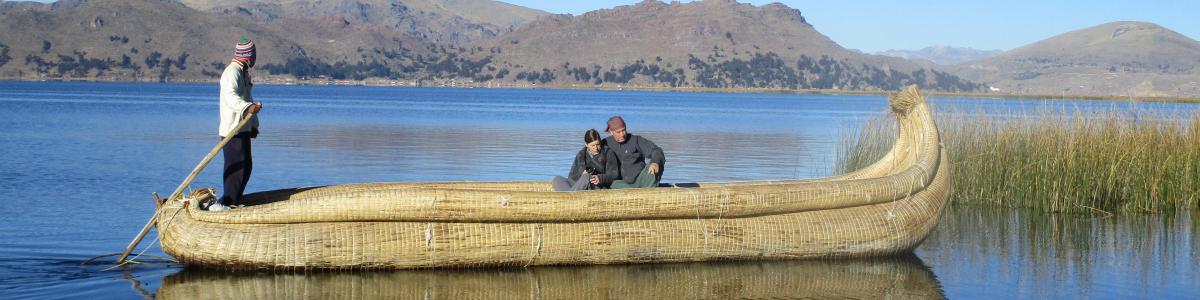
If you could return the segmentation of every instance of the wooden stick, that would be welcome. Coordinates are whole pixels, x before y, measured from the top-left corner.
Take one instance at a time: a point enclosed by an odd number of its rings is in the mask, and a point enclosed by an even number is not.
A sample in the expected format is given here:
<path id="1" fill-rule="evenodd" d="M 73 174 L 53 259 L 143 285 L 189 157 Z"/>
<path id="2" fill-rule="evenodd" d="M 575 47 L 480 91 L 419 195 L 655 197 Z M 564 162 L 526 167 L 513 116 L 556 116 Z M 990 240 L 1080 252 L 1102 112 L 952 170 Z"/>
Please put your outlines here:
<path id="1" fill-rule="evenodd" d="M 238 123 L 236 127 L 231 130 L 229 134 L 218 143 L 202 160 L 187 177 L 183 182 L 167 199 L 169 201 L 180 197 L 184 190 L 207 165 L 225 144 L 226 145 L 255 114 L 250 113 Z M 117 260 L 116 264 L 120 264 L 124 263 L 126 258 L 155 225 L 159 209 L 155 208 L 155 213 Z"/>

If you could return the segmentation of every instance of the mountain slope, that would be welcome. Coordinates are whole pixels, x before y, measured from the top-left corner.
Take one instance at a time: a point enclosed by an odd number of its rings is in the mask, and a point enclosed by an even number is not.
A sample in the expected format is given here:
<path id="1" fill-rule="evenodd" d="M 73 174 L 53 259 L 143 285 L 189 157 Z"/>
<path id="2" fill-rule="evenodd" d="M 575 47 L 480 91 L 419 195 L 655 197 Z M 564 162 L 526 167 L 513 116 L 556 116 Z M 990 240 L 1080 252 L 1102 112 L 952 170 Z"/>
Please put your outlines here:
<path id="1" fill-rule="evenodd" d="M 975 90 L 973 84 L 960 81 L 952 75 L 927 69 L 902 59 L 862 54 L 847 50 L 819 32 L 797 10 L 778 3 L 756 6 L 725 0 L 709 0 L 680 4 L 649 0 L 637 4 L 590 12 L 580 16 L 556 15 L 541 18 L 517 30 L 471 45 L 492 50 L 494 66 L 523 70 L 529 75 L 536 72 L 533 82 L 544 81 L 543 75 L 550 71 L 554 82 L 576 84 L 622 84 L 717 87 L 754 87 L 892 90 L 910 82 L 944 90 Z M 507 78 L 519 81 L 523 78 Z"/>
<path id="2" fill-rule="evenodd" d="M 1077 95 L 1195 97 L 1200 95 L 1200 42 L 1155 24 L 1142 22 L 1114 22 L 1065 33 L 981 60 L 958 65 L 958 75 L 988 84 L 1004 92 L 1031 94 L 1072 94 Z"/>
<path id="3" fill-rule="evenodd" d="M 490 0 L 348 0 L 342 1 L 296 0 L 267 1 L 257 0 L 180 0 L 185 4 L 198 10 L 223 14 L 244 15 L 268 22 L 280 20 L 302 20 L 318 17 L 338 17 L 355 24 L 363 24 L 398 30 L 409 36 L 418 37 L 434 43 L 462 44 L 483 38 L 489 38 L 529 22 L 548 13 L 541 11 Z"/>
<path id="4" fill-rule="evenodd" d="M 0 24 L 8 28 L 23 28 L 0 35 L 0 78 L 32 79 L 65 78 L 135 81 L 192 80 L 214 80 L 230 59 L 233 44 L 243 35 L 255 39 L 258 47 L 260 69 L 272 73 L 286 73 L 299 77 L 324 77 L 339 79 L 371 77 L 400 78 L 407 76 L 422 76 L 429 65 L 440 60 L 426 58 L 445 57 L 448 53 L 465 51 L 427 42 L 387 27 L 351 22 L 338 16 L 319 16 L 263 22 L 250 16 L 203 13 L 174 1 L 158 0 L 118 0 L 96 1 L 64 0 L 52 4 L 30 3 L 5 3 L 0 6 Z"/>
<path id="5" fill-rule="evenodd" d="M 210 64 L 227 62 L 232 45 L 239 36 L 254 36 L 265 48 L 264 61 L 276 61 L 280 56 L 296 55 L 296 45 L 264 27 L 223 21 L 214 17 L 197 13 L 186 6 L 170 1 L 145 0 L 76 1 L 64 0 L 51 4 L 26 3 L 19 5 L 6 5 L 0 9 L 0 26 L 7 28 L 23 28 L 18 31 L 10 31 L 0 37 L 0 41 L 14 59 L 0 66 L 0 76 L 22 78 L 39 78 L 44 75 L 80 78 L 110 78 L 118 80 L 136 80 L 140 78 L 169 77 L 173 74 L 198 74 Z"/>

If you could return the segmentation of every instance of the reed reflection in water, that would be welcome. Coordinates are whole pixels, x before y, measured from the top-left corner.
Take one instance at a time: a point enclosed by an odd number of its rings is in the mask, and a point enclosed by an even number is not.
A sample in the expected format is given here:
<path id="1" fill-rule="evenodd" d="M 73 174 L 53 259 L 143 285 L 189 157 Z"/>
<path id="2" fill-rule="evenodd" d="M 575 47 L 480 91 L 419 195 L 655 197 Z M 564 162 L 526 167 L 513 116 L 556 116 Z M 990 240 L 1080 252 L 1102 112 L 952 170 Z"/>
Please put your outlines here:
<path id="1" fill-rule="evenodd" d="M 1148 298 L 1168 299 L 1194 298 L 1200 285 L 1200 237 L 1200 220 L 1196 212 L 1184 211 L 1162 215 L 1128 214 L 1113 215 L 1055 214 L 1019 209 L 950 205 L 943 215 L 937 228 L 917 251 L 938 273 L 949 294 L 971 298 L 987 297 L 1022 298 Z"/>
<path id="2" fill-rule="evenodd" d="M 281 273 L 236 273 L 189 268 L 165 278 L 156 296 L 162 299 L 509 299 L 699 299 L 768 298 L 938 299 L 945 298 L 937 279 L 918 257 L 912 255 L 898 258 L 838 261 L 784 261 L 541 267 L 505 269 L 419 270 L 356 272 Z"/>

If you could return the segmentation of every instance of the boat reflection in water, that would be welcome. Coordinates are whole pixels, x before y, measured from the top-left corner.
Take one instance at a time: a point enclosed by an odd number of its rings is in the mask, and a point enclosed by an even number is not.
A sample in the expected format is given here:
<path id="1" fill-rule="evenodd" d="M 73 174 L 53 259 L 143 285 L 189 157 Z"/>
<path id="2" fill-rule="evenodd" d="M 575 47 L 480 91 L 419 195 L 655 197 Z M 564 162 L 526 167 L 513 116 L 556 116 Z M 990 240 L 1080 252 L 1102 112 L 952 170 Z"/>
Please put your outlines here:
<path id="1" fill-rule="evenodd" d="M 392 298 L 403 299 L 582 299 L 599 298 L 622 299 L 781 298 L 828 297 L 867 299 L 937 299 L 945 297 L 938 281 L 928 267 L 918 257 L 908 255 L 900 257 L 853 260 L 819 261 L 777 261 L 533 267 L 528 268 L 421 270 L 289 273 L 285 272 L 236 272 L 188 268 L 167 277 L 156 295 L 161 299 L 285 299 L 300 298 L 323 299 Z"/>

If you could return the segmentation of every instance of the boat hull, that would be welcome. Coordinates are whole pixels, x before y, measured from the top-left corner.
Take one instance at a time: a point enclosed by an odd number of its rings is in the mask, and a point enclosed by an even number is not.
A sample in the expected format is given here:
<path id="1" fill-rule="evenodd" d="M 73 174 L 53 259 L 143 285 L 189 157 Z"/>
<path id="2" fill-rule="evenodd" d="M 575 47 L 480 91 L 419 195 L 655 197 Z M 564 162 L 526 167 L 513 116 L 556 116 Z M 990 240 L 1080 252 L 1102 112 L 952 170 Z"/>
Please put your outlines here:
<path id="1" fill-rule="evenodd" d="M 910 252 L 936 226 L 950 190 L 949 168 L 928 108 L 914 89 L 909 97 L 918 97 L 896 114 L 901 129 L 896 144 L 883 160 L 859 172 L 825 179 L 699 184 L 668 188 L 567 193 L 549 192 L 549 183 L 406 183 L 351 185 L 274 191 L 247 195 L 261 205 L 221 212 L 200 211 L 197 200 L 168 202 L 157 212 L 162 248 L 185 264 L 228 269 L 391 269 L 635 263 L 871 257 Z"/>

